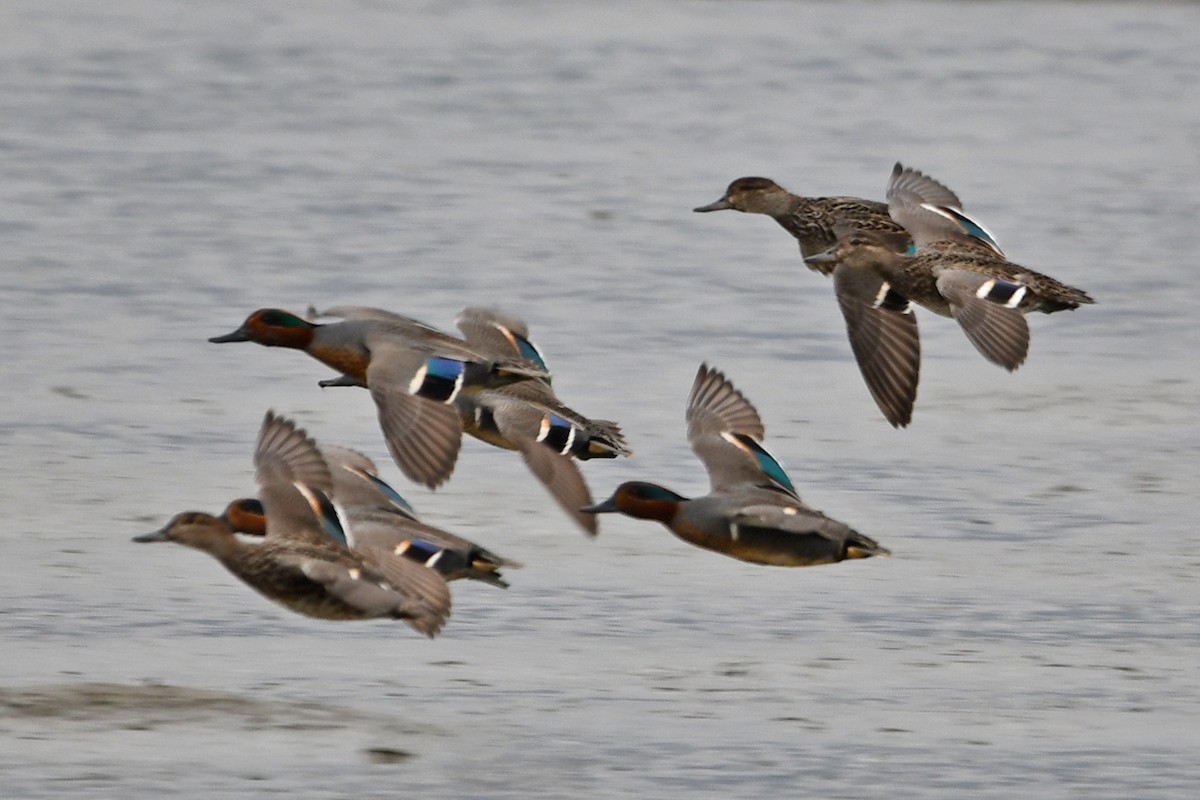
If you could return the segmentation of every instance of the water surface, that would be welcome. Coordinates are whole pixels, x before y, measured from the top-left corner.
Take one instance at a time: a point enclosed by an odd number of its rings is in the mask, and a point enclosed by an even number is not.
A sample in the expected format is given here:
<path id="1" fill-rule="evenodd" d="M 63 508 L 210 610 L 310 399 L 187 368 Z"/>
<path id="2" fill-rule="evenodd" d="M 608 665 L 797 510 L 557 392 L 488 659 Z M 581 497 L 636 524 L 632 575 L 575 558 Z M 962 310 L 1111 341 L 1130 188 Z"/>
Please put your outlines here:
<path id="1" fill-rule="evenodd" d="M 465 797 L 987 797 L 1194 798 L 1200 781 L 1195 759 L 1200 548 L 1196 536 L 1198 349 L 1195 219 L 1200 218 L 1200 8 L 1193 4 L 517 3 L 162 3 L 14 4 L 0 7 L 0 220 L 8 278 L 0 287 L 6 354 L 0 366 L 4 567 L 0 568 L 0 768 L 10 797 L 310 795 Z M 652 524 L 606 517 L 596 542 L 577 533 L 513 455 L 467 441 L 453 481 L 437 493 L 406 485 L 387 459 L 367 392 L 316 388 L 328 371 L 300 354 L 206 343 L 264 304 L 302 310 L 310 304 L 379 304 L 448 328 L 463 305 L 493 302 L 525 318 L 554 368 L 559 393 L 582 412 L 622 421 L 637 457 L 583 467 L 598 496 L 628 478 L 654 479 L 689 495 L 705 492 L 706 477 L 684 441 L 683 406 L 698 363 L 718 364 L 760 408 L 768 438 L 807 501 L 882 541 L 896 556 L 804 571 L 758 568 L 685 546 Z M 829 282 L 803 268 L 792 241 L 766 217 L 690 214 L 740 175 L 767 174 L 797 193 L 880 196 L 896 159 L 940 177 L 999 237 L 1011 258 L 1090 291 L 1097 306 L 1033 320 L 1031 359 L 1013 375 L 983 362 L 951 321 L 923 315 L 924 369 L 914 425 L 895 432 L 880 418 L 853 365 Z M 428 518 L 524 563 L 508 591 L 457 585 L 452 624 L 432 643 L 393 623 L 331 624 L 292 616 L 252 594 L 201 553 L 128 542 L 183 508 L 214 509 L 253 489 L 251 444 L 266 408 L 292 415 L 322 440 L 365 449 Z"/>

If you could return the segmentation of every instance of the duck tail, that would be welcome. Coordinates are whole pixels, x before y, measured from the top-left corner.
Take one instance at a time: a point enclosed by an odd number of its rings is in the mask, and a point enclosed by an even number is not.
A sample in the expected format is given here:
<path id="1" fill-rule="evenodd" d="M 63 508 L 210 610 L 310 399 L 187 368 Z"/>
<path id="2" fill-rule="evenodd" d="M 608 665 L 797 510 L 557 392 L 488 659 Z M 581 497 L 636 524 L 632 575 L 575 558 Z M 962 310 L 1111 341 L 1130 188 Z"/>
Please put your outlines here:
<path id="1" fill-rule="evenodd" d="M 858 559 L 879 556 L 888 556 L 892 555 L 891 551 L 869 537 L 856 532 L 847 539 L 845 544 L 844 559 Z"/>
<path id="2" fill-rule="evenodd" d="M 1072 310 L 1082 305 L 1088 305 L 1096 303 L 1085 291 L 1063 283 L 1051 277 L 1042 275 L 1034 275 L 1028 285 L 1032 292 L 1036 295 L 1040 302 L 1035 308 L 1045 313 L 1052 313 L 1064 310 Z"/>
<path id="3" fill-rule="evenodd" d="M 622 431 L 617 423 L 607 420 L 590 420 L 586 430 L 588 435 L 586 445 L 582 450 L 574 452 L 575 456 L 582 460 L 594 458 L 615 458 L 621 456 L 631 456 L 632 452 L 627 445 Z"/>
<path id="4" fill-rule="evenodd" d="M 1058 311 L 1075 309 L 1082 305 L 1096 303 L 1086 292 L 1073 287 L 1063 286 L 1066 291 L 1059 295 L 1043 298 L 1041 303 L 1038 307 L 1043 313 L 1053 313 Z"/>

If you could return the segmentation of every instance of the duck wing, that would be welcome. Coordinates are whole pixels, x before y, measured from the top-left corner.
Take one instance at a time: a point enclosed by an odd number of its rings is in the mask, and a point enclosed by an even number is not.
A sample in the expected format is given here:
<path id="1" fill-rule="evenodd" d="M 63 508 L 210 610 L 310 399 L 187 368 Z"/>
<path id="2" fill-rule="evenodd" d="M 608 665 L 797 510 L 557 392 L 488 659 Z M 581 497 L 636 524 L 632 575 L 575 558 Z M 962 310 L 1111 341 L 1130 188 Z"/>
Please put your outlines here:
<path id="1" fill-rule="evenodd" d="M 937 283 L 938 292 L 949 302 L 952 315 L 975 347 L 988 360 L 1010 371 L 1017 369 L 1024 361 L 1028 352 L 1030 337 L 1027 321 L 1013 300 L 1020 301 L 1016 291 L 1008 291 L 1008 287 L 1020 287 L 984 273 L 958 269 L 943 269 L 938 272 Z"/>
<path id="2" fill-rule="evenodd" d="M 578 437 L 586 436 L 575 423 L 550 411 L 545 405 L 522 398 L 502 390 L 490 390 L 476 394 L 471 400 L 478 414 L 486 414 L 494 428 L 491 437 L 481 430 L 483 440 L 519 451 L 526 465 L 568 515 L 590 536 L 596 536 L 598 525 L 595 515 L 579 512 L 580 507 L 592 504 L 592 495 L 579 468 L 570 455 Z M 508 388 L 514 389 L 525 384 L 518 384 Z"/>
<path id="3" fill-rule="evenodd" d="M 453 472 L 461 442 L 461 420 L 453 404 L 412 394 L 412 388 L 419 371 L 425 369 L 426 355 L 391 337 L 382 337 L 371 342 L 372 355 L 367 371 L 368 388 L 377 407 L 378 417 L 387 447 L 394 460 L 407 477 L 434 489 L 446 481 Z"/>
<path id="4" fill-rule="evenodd" d="M 403 578 L 388 579 L 365 566 L 361 567 L 295 554 L 280 556 L 280 563 L 290 562 L 311 580 L 321 585 L 330 594 L 368 617 L 391 617 L 405 620 L 410 626 L 429 637 L 435 636 L 444 624 L 449 613 L 449 593 L 443 580 L 431 570 L 399 558 L 393 570 L 398 577 L 401 573 L 407 573 Z M 427 573 L 442 583 L 442 592 L 435 591 L 426 596 L 414 590 L 426 576 L 421 573 Z"/>
<path id="5" fill-rule="evenodd" d="M 574 460 L 553 450 L 534 440 L 519 436 L 514 441 L 526 465 L 570 518 L 589 536 L 595 537 L 598 532 L 598 521 L 594 514 L 582 513 L 580 509 L 593 503 L 593 498 L 580 469 Z"/>
<path id="6" fill-rule="evenodd" d="M 999 255 L 1003 254 L 994 236 L 980 223 L 965 213 L 957 195 L 946 186 L 917 170 L 904 167 L 898 162 L 894 167 L 887 189 L 888 210 L 891 217 L 909 231 L 918 251 L 934 241 L 955 240 L 982 245 Z"/>
<path id="7" fill-rule="evenodd" d="M 467 307 L 456 316 L 456 324 L 468 344 L 500 360 L 511 359 L 521 359 L 537 365 L 549 374 L 546 363 L 539 349 L 529 338 L 528 327 L 523 320 L 494 308 L 478 307 Z"/>
<path id="8" fill-rule="evenodd" d="M 846 323 L 849 340 L 858 365 L 873 398 L 887 420 L 896 428 L 910 424 L 919 380 L 920 344 L 917 320 L 910 302 L 891 288 L 890 284 L 873 270 L 858 269 L 843 263 L 835 267 L 833 275 L 835 292 Z"/>
<path id="9" fill-rule="evenodd" d="M 795 496 L 796 490 L 780 464 L 761 444 L 765 431 L 757 411 L 749 401 L 720 371 L 703 364 L 698 371 L 689 398 L 686 414 L 689 441 L 708 472 L 712 489 L 717 491 L 738 485 L 771 485 Z"/>
<path id="10" fill-rule="evenodd" d="M 254 454 L 257 481 L 266 519 L 266 535 L 268 540 L 300 541 L 321 544 L 331 543 L 330 535 L 322 526 L 319 504 L 332 489 L 332 480 L 329 470 L 314 441 L 291 421 L 268 411 L 261 426 Z"/>
<path id="11" fill-rule="evenodd" d="M 341 506 L 376 506 L 390 508 L 415 520 L 419 517 L 410 503 L 389 484 L 380 478 L 375 463 L 363 453 L 347 447 L 323 445 L 320 449 L 329 467 L 334 484 L 333 497 Z"/>

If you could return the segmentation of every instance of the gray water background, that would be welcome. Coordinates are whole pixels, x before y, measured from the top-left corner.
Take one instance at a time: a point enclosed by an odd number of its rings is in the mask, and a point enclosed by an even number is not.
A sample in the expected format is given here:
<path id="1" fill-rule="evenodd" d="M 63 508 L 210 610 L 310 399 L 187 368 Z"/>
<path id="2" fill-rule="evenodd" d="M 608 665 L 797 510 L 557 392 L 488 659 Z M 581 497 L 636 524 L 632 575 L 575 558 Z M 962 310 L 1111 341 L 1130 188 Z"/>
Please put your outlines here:
<path id="1" fill-rule="evenodd" d="M 1196 529 L 1200 176 L 1200 7 L 1194 4 L 1088 3 L 481 2 L 438 3 L 10 2 L 0 5 L 0 335 L 0 506 L 0 794 L 6 797 L 231 797 L 240 795 L 470 797 L 1194 798 L 1200 791 L 1200 596 Z M 299 353 L 206 343 L 259 306 L 304 307 L 369 302 L 448 327 L 461 306 L 490 302 L 525 317 L 555 371 L 559 393 L 583 413 L 622 421 L 636 457 L 583 465 L 597 497 L 625 479 L 654 479 L 689 495 L 706 492 L 706 476 L 684 440 L 683 405 L 698 363 L 719 365 L 761 410 L 768 440 L 809 503 L 881 540 L 896 556 L 806 570 L 760 568 L 689 547 L 653 523 L 607 517 L 595 542 L 578 534 L 513 455 L 467 440 L 454 479 L 436 494 L 407 484 L 387 458 L 367 392 L 316 388 L 329 371 Z M 803 268 L 791 239 L 766 217 L 691 214 L 739 175 L 766 174 L 799 194 L 881 195 L 898 158 L 949 183 L 1017 260 L 1090 291 L 1097 306 L 1034 319 L 1030 361 L 1013 375 L 983 362 L 951 321 L 923 314 L 924 369 L 914 425 L 898 432 L 882 421 L 854 366 L 828 280 Z M 387 622 L 336 625 L 294 616 L 257 597 L 200 552 L 128 542 L 183 509 L 213 510 L 253 489 L 251 446 L 266 408 L 292 415 L 319 439 L 365 449 L 428 519 L 526 563 L 507 592 L 457 583 L 453 620 L 435 642 Z"/>

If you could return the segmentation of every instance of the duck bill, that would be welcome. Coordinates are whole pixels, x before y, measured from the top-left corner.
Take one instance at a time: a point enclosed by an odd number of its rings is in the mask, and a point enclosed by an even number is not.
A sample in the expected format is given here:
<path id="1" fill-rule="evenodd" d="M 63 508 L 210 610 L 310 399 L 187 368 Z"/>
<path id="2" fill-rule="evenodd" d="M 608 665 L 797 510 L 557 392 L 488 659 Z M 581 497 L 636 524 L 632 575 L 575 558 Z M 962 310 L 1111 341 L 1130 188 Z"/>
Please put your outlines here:
<path id="1" fill-rule="evenodd" d="M 367 388 L 366 384 L 353 377 L 344 374 L 336 378 L 330 379 L 325 379 L 318 381 L 318 386 L 322 388 L 339 387 L 360 387 Z"/>
<path id="2" fill-rule="evenodd" d="M 807 264 L 816 266 L 829 265 L 838 263 L 838 259 L 835 253 L 836 246 L 822 252 L 809 256 L 805 257 L 804 260 Z"/>
<path id="3" fill-rule="evenodd" d="M 241 328 L 230 333 L 220 336 L 212 337 L 208 339 L 209 342 L 214 343 L 243 342 L 250 340 L 248 334 Z"/>
<path id="4" fill-rule="evenodd" d="M 579 508 L 579 510 L 584 513 L 594 514 L 607 513 L 614 513 L 619 511 L 613 496 L 604 501 Z"/>
<path id="5" fill-rule="evenodd" d="M 142 543 L 164 541 L 168 541 L 166 528 L 153 532 L 132 537 L 132 541 Z"/>
<path id="6" fill-rule="evenodd" d="M 693 209 L 694 212 L 702 213 L 723 210 L 727 210 L 732 208 L 727 199 L 723 198 L 707 205 L 698 207 Z"/>

